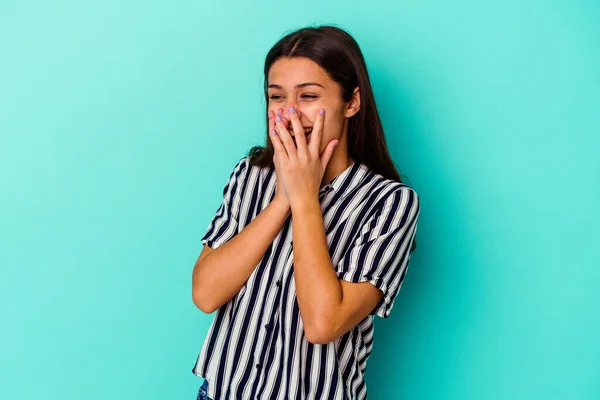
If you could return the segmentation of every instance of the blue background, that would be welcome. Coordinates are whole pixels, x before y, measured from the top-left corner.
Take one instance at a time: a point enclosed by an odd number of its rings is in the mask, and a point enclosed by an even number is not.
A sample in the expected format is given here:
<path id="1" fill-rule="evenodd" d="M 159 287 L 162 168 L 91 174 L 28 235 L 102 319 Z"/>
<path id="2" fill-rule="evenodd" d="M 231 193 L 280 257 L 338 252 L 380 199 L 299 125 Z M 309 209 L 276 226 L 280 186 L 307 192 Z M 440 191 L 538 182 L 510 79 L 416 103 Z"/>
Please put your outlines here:
<path id="1" fill-rule="evenodd" d="M 195 308 L 191 299 L 191 271 L 202 246 L 200 240 L 220 202 L 223 186 L 235 164 L 251 146 L 264 143 L 263 61 L 267 51 L 285 32 L 310 24 L 333 23 L 352 32 L 364 52 L 393 158 L 421 197 L 422 211 L 417 238 L 419 245 L 390 319 L 377 321 L 374 351 L 366 372 L 370 399 L 600 399 L 600 231 L 600 161 L 600 4 L 595 1 L 381 1 L 228 2 L 188 1 L 5 1 L 0 2 L 0 312 L 1 329 L 0 399 L 193 399 L 202 380 L 190 373 L 212 318 Z"/>

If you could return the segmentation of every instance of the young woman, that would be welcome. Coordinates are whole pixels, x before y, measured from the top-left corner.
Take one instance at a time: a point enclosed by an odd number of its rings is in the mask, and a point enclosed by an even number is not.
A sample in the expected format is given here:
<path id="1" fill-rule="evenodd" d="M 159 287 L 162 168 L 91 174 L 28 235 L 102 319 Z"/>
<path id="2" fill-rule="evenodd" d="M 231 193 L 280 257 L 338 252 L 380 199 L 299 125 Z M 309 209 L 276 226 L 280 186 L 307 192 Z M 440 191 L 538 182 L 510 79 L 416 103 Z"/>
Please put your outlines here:
<path id="1" fill-rule="evenodd" d="M 205 313 L 217 312 L 192 372 L 205 379 L 197 399 L 366 399 L 365 367 L 373 345 L 373 316 L 388 317 L 408 266 L 410 255 L 416 244 L 414 240 L 420 208 L 417 193 L 402 182 L 389 155 L 363 56 L 356 42 L 347 32 L 332 26 L 302 28 L 282 38 L 268 53 L 264 67 L 268 133 L 265 147 L 256 147 L 236 164 L 223 191 L 224 199 L 202 240 L 204 247 L 193 270 L 192 285 L 194 303 Z"/>

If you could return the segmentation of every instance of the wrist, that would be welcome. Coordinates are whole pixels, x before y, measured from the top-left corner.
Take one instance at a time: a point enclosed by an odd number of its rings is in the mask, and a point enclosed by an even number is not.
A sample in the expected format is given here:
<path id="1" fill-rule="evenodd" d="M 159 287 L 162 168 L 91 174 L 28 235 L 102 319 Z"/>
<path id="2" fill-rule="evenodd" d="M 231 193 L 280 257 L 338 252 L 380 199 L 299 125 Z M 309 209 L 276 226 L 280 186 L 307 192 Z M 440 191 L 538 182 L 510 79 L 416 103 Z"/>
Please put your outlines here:
<path id="1" fill-rule="evenodd" d="M 313 210 L 318 210 L 319 213 L 321 213 L 321 206 L 319 202 L 317 197 L 313 198 L 309 198 L 303 197 L 305 198 L 299 198 L 296 200 L 290 202 L 290 206 L 292 214 L 299 214 L 309 212 Z"/>
<path id="2" fill-rule="evenodd" d="M 279 212 L 289 214 L 291 211 L 291 207 L 289 203 L 286 199 L 284 199 L 281 197 L 276 195 L 272 201 L 271 203 L 272 207 L 273 207 L 279 211 Z"/>

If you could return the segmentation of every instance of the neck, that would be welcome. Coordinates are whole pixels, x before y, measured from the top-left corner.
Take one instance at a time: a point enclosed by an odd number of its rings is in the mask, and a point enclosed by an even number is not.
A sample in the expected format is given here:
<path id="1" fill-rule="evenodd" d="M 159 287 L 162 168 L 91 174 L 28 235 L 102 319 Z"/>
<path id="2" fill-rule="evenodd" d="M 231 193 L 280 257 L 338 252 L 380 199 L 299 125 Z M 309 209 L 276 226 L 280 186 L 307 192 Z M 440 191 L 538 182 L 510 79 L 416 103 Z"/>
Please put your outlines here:
<path id="1" fill-rule="evenodd" d="M 322 185 L 326 185 L 348 168 L 354 161 L 350 158 L 346 154 L 344 158 L 340 157 L 336 160 L 334 160 L 334 156 L 332 156 L 326 168 L 322 181 Z"/>
<path id="2" fill-rule="evenodd" d="M 336 177 L 348 168 L 355 161 L 348 155 L 347 132 L 347 125 L 345 124 L 343 133 L 340 138 L 340 142 L 335 148 L 326 168 L 321 185 L 325 185 L 332 181 Z"/>

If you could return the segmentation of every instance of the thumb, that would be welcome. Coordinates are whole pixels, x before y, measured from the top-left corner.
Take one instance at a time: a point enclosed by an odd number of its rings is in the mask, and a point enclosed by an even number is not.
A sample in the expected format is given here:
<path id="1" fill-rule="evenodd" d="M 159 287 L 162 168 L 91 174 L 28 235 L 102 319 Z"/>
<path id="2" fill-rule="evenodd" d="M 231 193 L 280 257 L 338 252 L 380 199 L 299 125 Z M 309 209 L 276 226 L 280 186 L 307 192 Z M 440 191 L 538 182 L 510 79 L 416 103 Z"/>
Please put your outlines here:
<path id="1" fill-rule="evenodd" d="M 322 153 L 321 158 L 322 170 L 324 171 L 333 153 L 335 147 L 339 144 L 339 140 L 332 140 L 328 145 L 324 152 Z"/>

